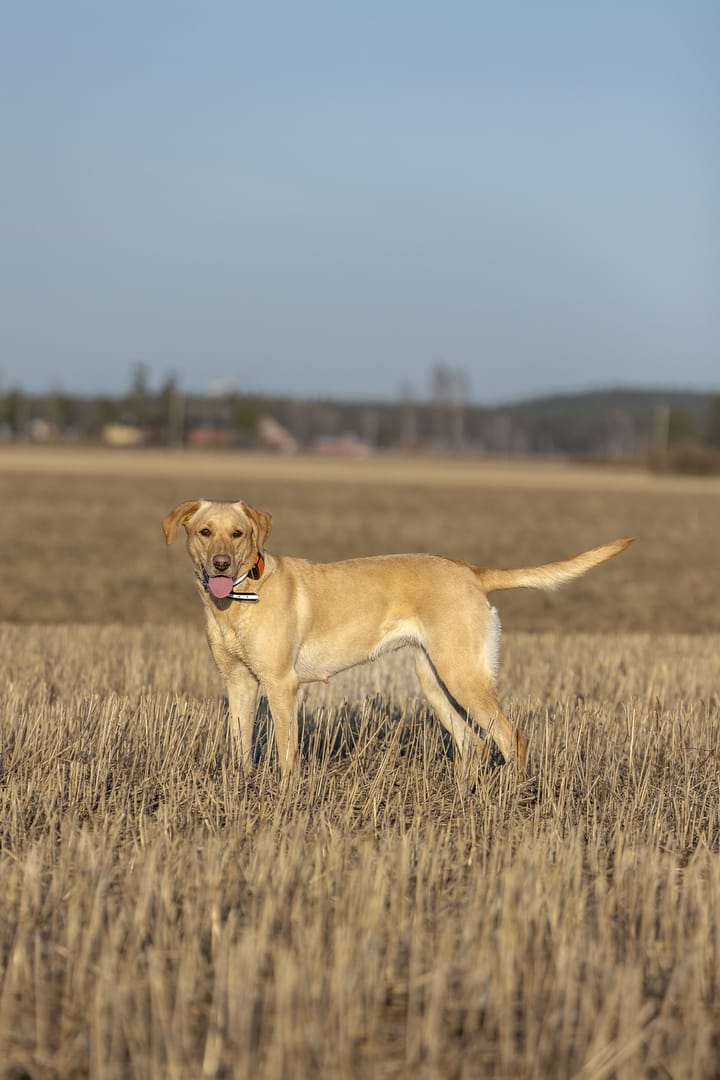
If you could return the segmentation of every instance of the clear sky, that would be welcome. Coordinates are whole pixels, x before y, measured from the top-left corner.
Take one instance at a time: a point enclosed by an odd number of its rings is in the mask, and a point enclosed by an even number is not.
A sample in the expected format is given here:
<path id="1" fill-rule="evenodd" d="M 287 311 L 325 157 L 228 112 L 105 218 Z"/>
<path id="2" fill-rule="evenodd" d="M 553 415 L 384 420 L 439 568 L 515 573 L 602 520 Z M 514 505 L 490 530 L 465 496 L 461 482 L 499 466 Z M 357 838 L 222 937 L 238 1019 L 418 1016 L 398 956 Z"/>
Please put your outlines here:
<path id="1" fill-rule="evenodd" d="M 145 363 L 155 384 L 174 372 L 187 390 L 227 381 L 246 391 L 394 400 L 409 385 L 420 399 L 428 394 L 430 368 L 439 361 L 467 372 L 473 401 L 494 402 L 560 390 L 620 385 L 720 388 L 720 3 L 716 0 L 498 0 L 494 3 L 411 0 L 249 3 L 224 0 L 0 0 L 0 386 L 123 393 L 135 363 Z"/>

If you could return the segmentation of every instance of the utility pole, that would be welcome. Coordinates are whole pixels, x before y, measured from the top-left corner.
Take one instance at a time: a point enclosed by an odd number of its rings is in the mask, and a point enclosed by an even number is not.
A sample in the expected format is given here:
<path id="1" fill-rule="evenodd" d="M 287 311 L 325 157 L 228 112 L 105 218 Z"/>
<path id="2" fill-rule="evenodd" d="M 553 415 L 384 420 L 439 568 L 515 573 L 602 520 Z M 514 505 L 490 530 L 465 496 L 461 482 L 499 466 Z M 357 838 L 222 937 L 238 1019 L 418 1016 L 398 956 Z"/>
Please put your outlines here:
<path id="1" fill-rule="evenodd" d="M 409 383 L 403 388 L 402 395 L 400 433 L 400 443 L 405 448 L 414 448 L 417 444 L 418 437 L 417 430 L 417 410 L 413 388 Z"/>
<path id="2" fill-rule="evenodd" d="M 452 388 L 450 418 L 451 442 L 457 448 L 462 446 L 465 441 L 465 407 L 469 389 L 469 381 L 466 373 L 458 367 L 452 374 Z"/>
<path id="3" fill-rule="evenodd" d="M 445 363 L 439 362 L 434 365 L 431 376 L 432 414 L 432 433 L 433 441 L 439 445 L 446 445 L 451 436 L 450 413 L 453 380 L 451 371 Z"/>

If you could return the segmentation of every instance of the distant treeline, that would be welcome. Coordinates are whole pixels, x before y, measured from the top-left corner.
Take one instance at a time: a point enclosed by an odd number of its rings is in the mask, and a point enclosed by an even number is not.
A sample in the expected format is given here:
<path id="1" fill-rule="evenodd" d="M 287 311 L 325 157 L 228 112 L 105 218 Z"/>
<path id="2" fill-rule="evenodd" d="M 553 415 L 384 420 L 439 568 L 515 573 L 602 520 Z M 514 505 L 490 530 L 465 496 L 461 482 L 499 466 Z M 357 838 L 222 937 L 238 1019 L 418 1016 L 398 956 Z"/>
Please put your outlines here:
<path id="1" fill-rule="evenodd" d="M 137 372 L 127 395 L 116 397 L 85 397 L 59 393 L 27 395 L 16 389 L 0 394 L 0 431 L 5 439 L 28 438 L 98 440 L 111 426 L 133 428 L 145 444 L 262 445 L 269 417 L 275 432 L 286 433 L 289 443 L 303 449 L 345 438 L 367 448 L 463 449 L 492 454 L 536 454 L 619 460 L 648 459 L 661 466 L 675 456 L 708 455 L 708 464 L 720 449 L 720 394 L 675 391 L 619 389 L 551 396 L 490 407 L 447 400 L 417 401 L 409 396 L 397 402 L 324 400 L 248 395 L 233 392 L 211 396 L 182 393 L 171 378 L 157 390 L 150 389 L 143 372 Z"/>

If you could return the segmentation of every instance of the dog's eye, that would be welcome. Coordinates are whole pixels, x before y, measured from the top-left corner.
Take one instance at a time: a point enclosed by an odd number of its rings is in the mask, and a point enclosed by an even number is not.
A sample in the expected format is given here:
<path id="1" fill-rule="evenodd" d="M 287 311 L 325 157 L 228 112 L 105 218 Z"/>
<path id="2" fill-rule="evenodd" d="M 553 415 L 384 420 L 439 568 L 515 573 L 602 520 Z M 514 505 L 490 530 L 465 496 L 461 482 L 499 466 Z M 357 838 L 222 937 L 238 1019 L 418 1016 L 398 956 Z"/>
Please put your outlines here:
<path id="1" fill-rule="evenodd" d="M 233 539 L 234 538 L 241 538 L 243 535 L 243 531 L 239 529 L 235 529 L 232 534 Z"/>
<path id="2" fill-rule="evenodd" d="M 201 536 L 208 537 L 212 535 L 211 529 L 207 527 L 205 527 L 199 530 Z"/>

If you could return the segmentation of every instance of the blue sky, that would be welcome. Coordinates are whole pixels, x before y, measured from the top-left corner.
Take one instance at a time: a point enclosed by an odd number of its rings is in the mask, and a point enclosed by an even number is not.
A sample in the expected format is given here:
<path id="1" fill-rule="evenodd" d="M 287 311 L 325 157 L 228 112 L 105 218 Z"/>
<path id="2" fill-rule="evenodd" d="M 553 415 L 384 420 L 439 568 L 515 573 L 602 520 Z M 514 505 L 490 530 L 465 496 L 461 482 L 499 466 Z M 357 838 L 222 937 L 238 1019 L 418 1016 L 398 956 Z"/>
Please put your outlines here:
<path id="1" fill-rule="evenodd" d="M 173 372 L 187 390 L 227 381 L 246 391 L 393 400 L 408 386 L 421 398 L 428 393 L 430 368 L 440 361 L 467 372 L 473 401 L 493 402 L 588 387 L 643 385 L 720 389 L 720 74 L 720 5 L 713 0 L 569 2 L 414 3 L 284 3 L 25 0 L 0 4 L 0 119 L 4 156 L 0 184 L 0 388 L 123 393 L 135 363 L 145 363 L 156 384 Z"/>

